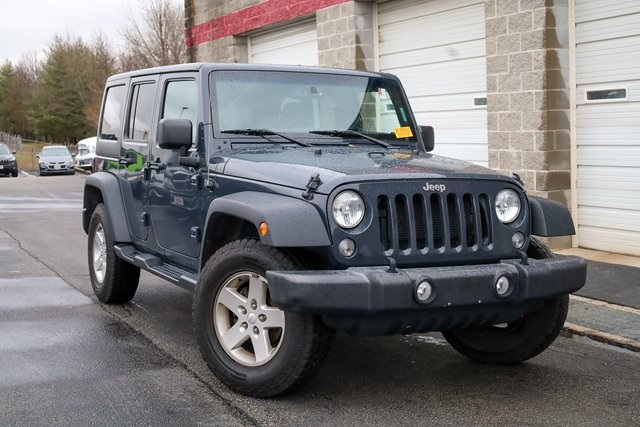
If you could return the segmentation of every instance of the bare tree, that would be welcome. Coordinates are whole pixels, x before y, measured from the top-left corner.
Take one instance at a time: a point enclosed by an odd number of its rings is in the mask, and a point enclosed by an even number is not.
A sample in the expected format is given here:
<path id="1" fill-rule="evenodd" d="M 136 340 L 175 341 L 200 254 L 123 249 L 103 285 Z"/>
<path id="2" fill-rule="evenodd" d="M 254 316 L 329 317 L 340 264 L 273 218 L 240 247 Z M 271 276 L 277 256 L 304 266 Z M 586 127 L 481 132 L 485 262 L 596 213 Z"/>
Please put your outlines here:
<path id="1" fill-rule="evenodd" d="M 145 0 L 140 3 L 141 13 L 140 21 L 136 21 L 131 13 L 121 35 L 126 44 L 120 58 L 121 66 L 123 70 L 165 65 L 185 62 L 186 56 L 186 49 L 184 31 L 184 10 L 182 6 L 169 0 Z"/>

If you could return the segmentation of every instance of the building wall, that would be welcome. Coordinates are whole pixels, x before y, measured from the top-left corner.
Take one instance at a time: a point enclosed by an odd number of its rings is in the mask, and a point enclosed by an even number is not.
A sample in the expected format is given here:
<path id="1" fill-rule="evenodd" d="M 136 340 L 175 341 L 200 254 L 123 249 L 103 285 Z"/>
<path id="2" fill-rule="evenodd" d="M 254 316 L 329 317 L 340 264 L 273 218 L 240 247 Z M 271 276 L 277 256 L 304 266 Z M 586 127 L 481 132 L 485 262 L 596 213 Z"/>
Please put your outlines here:
<path id="1" fill-rule="evenodd" d="M 568 0 L 485 0 L 488 132 L 489 166 L 505 174 L 518 173 L 530 194 L 552 199 L 571 207 L 571 182 Z M 258 31 L 314 16 L 317 22 L 319 65 L 352 69 L 375 70 L 376 62 L 375 38 L 377 34 L 376 7 L 373 1 L 335 0 L 189 0 L 187 7 L 187 23 L 193 23 L 187 30 L 187 42 L 192 61 L 247 62 L 247 36 Z M 571 238 L 559 238 L 549 242 L 555 247 L 571 246 Z"/>
<path id="2" fill-rule="evenodd" d="M 489 166 L 507 174 L 515 172 L 521 176 L 530 194 L 558 201 L 571 207 L 570 102 L 569 77 L 568 0 L 485 0 L 486 28 Z M 570 246 L 570 238 L 561 238 L 552 243 L 556 246 Z"/>

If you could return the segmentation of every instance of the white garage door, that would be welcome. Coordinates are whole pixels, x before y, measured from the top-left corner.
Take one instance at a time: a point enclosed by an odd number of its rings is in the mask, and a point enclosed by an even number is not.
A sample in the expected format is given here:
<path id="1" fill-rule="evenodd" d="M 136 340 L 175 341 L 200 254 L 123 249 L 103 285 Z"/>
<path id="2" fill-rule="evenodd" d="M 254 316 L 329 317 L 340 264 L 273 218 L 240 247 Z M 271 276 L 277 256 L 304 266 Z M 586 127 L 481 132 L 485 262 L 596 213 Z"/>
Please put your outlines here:
<path id="1" fill-rule="evenodd" d="M 254 63 L 264 63 L 298 65 L 309 65 L 313 66 L 318 65 L 318 55 L 316 22 L 313 20 L 255 35 L 249 37 L 248 43 L 249 49 L 249 62 Z"/>
<path id="2" fill-rule="evenodd" d="M 434 126 L 436 136 L 436 153 L 487 165 L 488 161 L 487 133 L 486 93 L 485 27 L 484 0 L 435 0 L 429 1 L 394 0 L 379 4 L 379 70 L 398 75 L 402 81 L 419 123 Z"/>
<path id="3" fill-rule="evenodd" d="M 578 228 L 578 244 L 583 247 L 640 256 L 640 2 L 636 0 L 576 0 L 576 97 Z"/>

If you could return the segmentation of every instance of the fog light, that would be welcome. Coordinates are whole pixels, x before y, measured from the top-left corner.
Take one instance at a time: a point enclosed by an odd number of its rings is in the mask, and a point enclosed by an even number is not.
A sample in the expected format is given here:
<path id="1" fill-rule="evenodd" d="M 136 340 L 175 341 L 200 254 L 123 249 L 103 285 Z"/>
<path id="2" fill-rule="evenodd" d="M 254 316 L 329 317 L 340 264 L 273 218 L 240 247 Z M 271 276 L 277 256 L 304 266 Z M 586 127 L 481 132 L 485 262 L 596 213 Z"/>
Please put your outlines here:
<path id="1" fill-rule="evenodd" d="M 354 242 L 350 239 L 344 239 L 339 243 L 338 248 L 339 252 L 342 256 L 347 258 L 352 256 L 354 255 L 356 250 L 356 246 Z"/>
<path id="2" fill-rule="evenodd" d="M 511 288 L 511 284 L 509 278 L 505 276 L 500 276 L 497 280 L 495 285 L 496 291 L 499 296 L 505 296 L 510 292 Z"/>
<path id="3" fill-rule="evenodd" d="M 525 239 L 524 235 L 520 232 L 517 232 L 513 234 L 512 239 L 512 244 L 514 248 L 519 250 L 520 248 L 521 250 L 524 245 L 525 241 Z"/>
<path id="4" fill-rule="evenodd" d="M 432 294 L 433 290 L 433 289 L 429 281 L 425 280 L 424 280 L 420 282 L 416 288 L 416 296 L 418 300 L 423 302 L 429 300 Z"/>

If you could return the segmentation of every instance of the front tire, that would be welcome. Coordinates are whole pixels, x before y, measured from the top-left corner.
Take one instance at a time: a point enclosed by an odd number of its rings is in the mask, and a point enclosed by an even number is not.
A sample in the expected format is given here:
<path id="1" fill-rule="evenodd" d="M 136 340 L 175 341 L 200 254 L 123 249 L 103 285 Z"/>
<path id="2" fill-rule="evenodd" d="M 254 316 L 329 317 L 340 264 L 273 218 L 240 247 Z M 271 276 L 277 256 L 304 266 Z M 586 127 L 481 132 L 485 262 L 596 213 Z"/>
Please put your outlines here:
<path id="1" fill-rule="evenodd" d="M 484 363 L 502 365 L 514 365 L 534 357 L 546 350 L 555 340 L 561 331 L 567 316 L 569 299 L 568 294 L 540 302 L 539 306 L 515 321 L 507 324 L 482 326 L 484 327 L 442 332 L 444 337 L 458 352 L 473 360 Z M 532 237 L 527 254 L 530 258 L 539 259 L 550 258 L 555 255 L 542 243 Z"/>
<path id="2" fill-rule="evenodd" d="M 200 276 L 194 301 L 193 322 L 202 354 L 209 367 L 220 380 L 232 389 L 243 394 L 256 397 L 270 397 L 288 392 L 308 382 L 319 370 L 328 352 L 333 335 L 313 316 L 281 311 L 271 301 L 266 275 L 266 270 L 291 270 L 297 267 L 296 263 L 280 250 L 264 246 L 257 240 L 246 239 L 229 243 L 217 251 L 208 261 Z"/>
<path id="3" fill-rule="evenodd" d="M 88 263 L 92 287 L 99 300 L 104 303 L 121 303 L 130 301 L 135 294 L 139 280 L 140 272 L 139 268 L 117 257 L 113 249 L 114 245 L 114 240 L 111 221 L 104 206 L 101 202 L 96 207 L 91 218 L 88 235 Z"/>
<path id="4" fill-rule="evenodd" d="M 18 170 L 14 170 L 16 171 L 12 171 L 11 176 L 15 178 L 18 176 Z"/>

